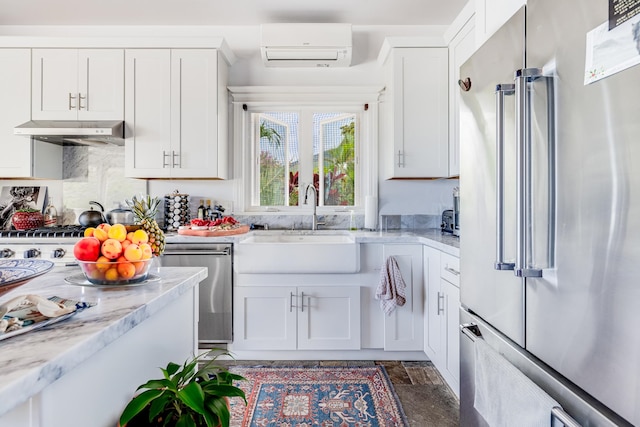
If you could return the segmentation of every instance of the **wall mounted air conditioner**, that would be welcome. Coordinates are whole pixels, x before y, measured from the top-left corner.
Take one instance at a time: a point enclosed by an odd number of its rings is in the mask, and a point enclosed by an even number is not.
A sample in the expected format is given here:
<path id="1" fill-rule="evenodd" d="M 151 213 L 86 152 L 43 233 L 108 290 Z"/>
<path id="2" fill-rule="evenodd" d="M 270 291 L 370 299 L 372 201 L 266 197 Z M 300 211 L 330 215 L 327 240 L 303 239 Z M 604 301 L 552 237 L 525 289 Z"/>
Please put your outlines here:
<path id="1" fill-rule="evenodd" d="M 352 51 L 352 35 L 351 24 L 320 24 L 316 23 L 292 24 L 261 24 L 261 54 L 265 65 L 271 67 L 347 67 L 351 65 Z"/>

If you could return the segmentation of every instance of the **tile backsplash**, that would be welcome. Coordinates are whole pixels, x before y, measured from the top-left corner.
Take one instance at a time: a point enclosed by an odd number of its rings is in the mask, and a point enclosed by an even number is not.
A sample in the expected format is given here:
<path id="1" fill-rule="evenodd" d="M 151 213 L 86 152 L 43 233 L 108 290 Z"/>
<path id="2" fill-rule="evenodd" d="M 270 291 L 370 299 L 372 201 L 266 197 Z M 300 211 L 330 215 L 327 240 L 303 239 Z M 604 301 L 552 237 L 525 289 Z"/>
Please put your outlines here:
<path id="1" fill-rule="evenodd" d="M 119 146 L 105 146 L 100 147 L 94 146 L 65 146 L 63 150 L 63 180 L 62 184 L 63 200 L 63 224 L 71 224 L 76 222 L 76 216 L 81 212 L 90 208 L 89 201 L 96 201 L 104 206 L 106 212 L 111 210 L 116 203 L 122 203 L 136 194 L 146 194 L 147 190 L 146 180 L 124 177 L 124 148 Z"/>

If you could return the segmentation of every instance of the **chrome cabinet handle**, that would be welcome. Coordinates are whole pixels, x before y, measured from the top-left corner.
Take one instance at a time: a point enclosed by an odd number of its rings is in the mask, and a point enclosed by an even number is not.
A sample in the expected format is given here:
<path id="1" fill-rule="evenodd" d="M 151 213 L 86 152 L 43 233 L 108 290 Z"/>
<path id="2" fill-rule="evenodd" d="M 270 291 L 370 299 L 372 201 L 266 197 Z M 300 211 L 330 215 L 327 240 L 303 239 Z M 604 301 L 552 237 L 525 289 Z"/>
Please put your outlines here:
<path id="1" fill-rule="evenodd" d="M 167 160 L 170 155 L 170 154 L 163 150 L 163 168 L 169 167 L 170 166 Z"/>
<path id="2" fill-rule="evenodd" d="M 404 167 L 405 167 L 404 154 L 401 150 L 398 150 L 398 163 L 397 163 L 399 168 Z"/>
<path id="3" fill-rule="evenodd" d="M 305 297 L 304 292 L 301 292 L 301 312 L 304 312 L 304 299 Z"/>
<path id="4" fill-rule="evenodd" d="M 440 292 L 438 292 L 437 295 L 437 315 L 443 314 L 444 312 L 444 294 Z M 442 300 L 442 306 L 440 303 Z"/>
<path id="5" fill-rule="evenodd" d="M 515 84 L 498 84 L 496 87 L 496 183 L 496 260 L 494 264 L 494 269 L 499 270 L 513 270 L 515 265 L 514 263 L 504 261 L 504 142 L 504 109 L 505 97 L 515 94 Z"/>
<path id="6" fill-rule="evenodd" d="M 516 261 L 514 269 L 514 274 L 519 277 L 542 277 L 542 269 L 533 267 L 531 260 L 533 249 L 532 219 L 533 214 L 532 187 L 532 152 L 531 127 L 532 101 L 530 83 L 539 78 L 543 77 L 542 70 L 538 68 L 527 68 L 516 71 L 515 79 L 516 105 L 516 210 Z"/>
<path id="7" fill-rule="evenodd" d="M 447 266 L 444 270 L 448 272 L 457 276 L 461 275 L 459 271 Z"/>
<path id="8" fill-rule="evenodd" d="M 177 154 L 175 150 L 172 150 L 172 155 L 171 153 L 172 159 L 172 167 L 179 167 L 181 166 L 180 161 L 176 162 L 176 158 L 180 159 L 180 155 L 178 152 Z"/>
<path id="9" fill-rule="evenodd" d="M 292 312 L 293 310 L 293 308 L 297 308 L 297 306 L 293 304 L 294 293 L 292 292 L 290 292 L 290 310 L 288 311 Z"/>
<path id="10" fill-rule="evenodd" d="M 79 101 L 78 100 L 80 110 L 85 109 L 86 111 L 87 107 L 87 103 L 85 101 L 85 105 L 83 106 L 82 100 L 86 100 L 87 99 L 86 95 L 84 96 L 83 97 L 81 93 L 78 93 L 78 97 Z"/>
<path id="11" fill-rule="evenodd" d="M 68 93 L 68 110 L 71 110 L 76 109 L 76 106 L 72 104 L 72 101 L 76 99 L 76 97 L 74 94 L 70 93 Z"/>

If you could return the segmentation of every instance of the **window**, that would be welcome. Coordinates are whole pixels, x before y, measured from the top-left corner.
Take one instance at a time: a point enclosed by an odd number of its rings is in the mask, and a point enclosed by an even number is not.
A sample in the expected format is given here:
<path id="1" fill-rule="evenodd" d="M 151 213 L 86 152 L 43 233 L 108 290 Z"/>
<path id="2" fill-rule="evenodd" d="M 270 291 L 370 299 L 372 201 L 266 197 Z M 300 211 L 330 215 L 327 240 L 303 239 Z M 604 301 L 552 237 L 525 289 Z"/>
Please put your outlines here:
<path id="1" fill-rule="evenodd" d="M 358 114 L 347 112 L 318 112 L 308 111 L 302 114 L 298 112 L 277 112 L 251 113 L 253 155 L 257 162 L 252 196 L 253 204 L 259 206 L 297 206 L 300 201 L 300 192 L 306 189 L 300 187 L 303 182 L 312 183 L 316 190 L 318 206 L 355 206 L 356 178 L 357 166 L 356 162 Z M 312 178 L 300 179 L 305 168 L 300 166 L 311 162 Z M 307 153 L 306 157 L 301 159 L 301 153 Z M 302 135 L 306 136 L 307 140 L 301 140 Z"/>
<path id="2" fill-rule="evenodd" d="M 258 211 L 299 212 L 303 209 L 308 210 L 309 198 L 316 193 L 318 210 L 327 213 L 362 209 L 365 195 L 375 194 L 372 182 L 377 182 L 376 151 L 371 129 L 376 127 L 375 115 L 368 106 L 368 100 L 360 95 L 361 100 L 346 102 L 331 102 L 326 99 L 329 95 L 317 96 L 318 101 L 314 102 L 314 96 L 304 97 L 304 104 L 298 99 L 286 103 L 274 94 L 273 102 L 264 101 L 265 95 L 261 94 L 259 101 L 251 102 L 251 97 L 240 97 L 242 102 L 235 105 L 236 129 L 242 128 L 241 136 L 236 139 L 236 147 L 241 147 L 242 157 L 244 201 L 243 211 Z M 230 88 L 235 99 L 234 88 Z M 310 186 L 314 187 L 316 191 L 311 191 Z"/>

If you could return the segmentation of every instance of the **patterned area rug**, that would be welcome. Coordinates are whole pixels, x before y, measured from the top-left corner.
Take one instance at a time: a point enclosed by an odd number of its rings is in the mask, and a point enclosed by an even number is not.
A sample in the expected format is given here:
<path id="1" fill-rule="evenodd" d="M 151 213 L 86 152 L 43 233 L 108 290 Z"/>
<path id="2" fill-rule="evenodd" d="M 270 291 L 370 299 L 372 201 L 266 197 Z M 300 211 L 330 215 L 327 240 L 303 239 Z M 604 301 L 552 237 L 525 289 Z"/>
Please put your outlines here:
<path id="1" fill-rule="evenodd" d="M 230 370 L 243 376 L 248 380 L 238 382 L 238 386 L 246 392 L 248 403 L 245 408 L 244 402 L 235 398 L 231 400 L 231 427 L 265 427 L 269 426 L 290 427 L 408 427 L 407 421 L 385 370 L 383 366 L 359 367 L 322 367 L 302 368 L 280 367 L 251 367 L 235 366 Z"/>

